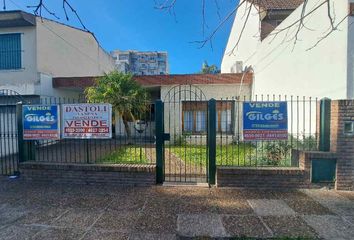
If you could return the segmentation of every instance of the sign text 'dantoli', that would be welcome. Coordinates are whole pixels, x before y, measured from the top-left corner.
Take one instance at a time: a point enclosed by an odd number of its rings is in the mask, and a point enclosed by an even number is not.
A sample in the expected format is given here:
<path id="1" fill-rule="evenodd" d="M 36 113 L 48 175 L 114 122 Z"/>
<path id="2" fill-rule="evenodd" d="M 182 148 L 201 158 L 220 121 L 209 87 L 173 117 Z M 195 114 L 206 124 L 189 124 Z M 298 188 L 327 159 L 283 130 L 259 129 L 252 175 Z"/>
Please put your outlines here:
<path id="1" fill-rule="evenodd" d="M 112 134 L 111 109 L 111 104 L 64 104 L 63 107 L 63 138 L 111 138 Z"/>

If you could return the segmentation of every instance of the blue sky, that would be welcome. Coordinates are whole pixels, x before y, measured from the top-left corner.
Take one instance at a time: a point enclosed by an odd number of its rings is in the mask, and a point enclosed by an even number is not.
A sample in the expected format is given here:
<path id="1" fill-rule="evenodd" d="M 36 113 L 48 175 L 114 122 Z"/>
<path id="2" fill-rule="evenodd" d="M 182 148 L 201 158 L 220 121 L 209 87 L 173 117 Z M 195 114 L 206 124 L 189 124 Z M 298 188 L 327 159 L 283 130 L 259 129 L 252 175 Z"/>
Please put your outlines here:
<path id="1" fill-rule="evenodd" d="M 71 0 L 72 5 L 76 8 L 86 27 L 95 34 L 103 47 L 108 51 L 119 49 L 125 50 L 132 49 L 145 51 L 152 50 L 157 50 L 168 51 L 169 57 L 170 71 L 175 74 L 188 73 L 194 73 L 199 71 L 204 60 L 207 60 L 209 64 L 215 64 L 220 67 L 223 52 L 227 42 L 233 19 L 229 20 L 213 39 L 213 48 L 208 45 L 200 49 L 200 45 L 192 42 L 203 39 L 202 22 L 202 0 L 177 0 L 175 7 L 175 16 L 165 11 L 158 10 L 154 8 L 156 2 L 163 2 L 166 0 Z M 238 2 L 238 0 L 206 0 L 206 12 L 205 12 L 207 27 L 205 33 L 205 38 L 219 24 L 220 20 L 215 2 L 217 2 L 219 7 L 219 13 L 222 19 Z M 61 4 L 61 0 L 45 0 L 48 8 L 56 13 L 60 17 L 59 21 L 75 26 L 80 27 L 79 23 L 71 13 L 70 20 L 66 22 Z M 22 10 L 33 11 L 25 7 L 39 1 L 40 0 L 7 0 L 7 9 L 9 10 L 22 8 Z M 53 19 L 50 15 L 44 13 L 44 16 Z"/>

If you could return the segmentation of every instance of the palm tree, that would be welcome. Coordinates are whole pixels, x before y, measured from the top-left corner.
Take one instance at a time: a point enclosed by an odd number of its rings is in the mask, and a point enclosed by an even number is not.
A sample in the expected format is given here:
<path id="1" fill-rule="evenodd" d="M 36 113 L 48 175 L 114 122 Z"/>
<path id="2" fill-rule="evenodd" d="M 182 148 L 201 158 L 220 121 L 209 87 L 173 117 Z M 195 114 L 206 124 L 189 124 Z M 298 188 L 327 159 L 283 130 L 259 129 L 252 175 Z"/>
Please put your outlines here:
<path id="1" fill-rule="evenodd" d="M 97 78 L 94 86 L 85 89 L 85 94 L 88 102 L 103 103 L 110 103 L 115 113 L 122 117 L 123 122 L 128 139 L 131 137 L 131 132 L 129 126 L 129 121 L 134 121 L 145 114 L 149 106 L 148 101 L 148 92 L 140 85 L 133 79 L 131 74 L 127 74 L 121 73 L 117 71 L 112 72 L 104 75 L 104 76 Z"/>

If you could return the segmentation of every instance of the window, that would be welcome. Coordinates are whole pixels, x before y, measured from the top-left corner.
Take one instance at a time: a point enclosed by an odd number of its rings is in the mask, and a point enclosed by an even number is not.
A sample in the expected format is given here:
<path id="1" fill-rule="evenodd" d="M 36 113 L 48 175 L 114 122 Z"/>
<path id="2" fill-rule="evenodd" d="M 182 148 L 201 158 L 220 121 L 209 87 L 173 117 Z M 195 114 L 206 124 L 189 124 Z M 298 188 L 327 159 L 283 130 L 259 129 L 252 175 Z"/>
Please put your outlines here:
<path id="1" fill-rule="evenodd" d="M 207 101 L 191 101 L 189 102 L 182 102 L 182 125 L 183 133 L 201 134 L 205 134 L 207 131 Z M 232 101 L 217 101 L 216 124 L 216 129 L 219 134 L 232 134 L 233 130 L 233 116 L 232 118 L 234 112 L 233 108 L 234 104 Z"/>
<path id="2" fill-rule="evenodd" d="M 20 32 L 15 34 L 0 34 L 0 70 L 2 70 L 21 69 L 21 36 Z"/>
<path id="3" fill-rule="evenodd" d="M 119 60 L 128 60 L 129 56 L 130 55 L 125 54 L 121 54 L 120 56 L 119 54 Z"/>

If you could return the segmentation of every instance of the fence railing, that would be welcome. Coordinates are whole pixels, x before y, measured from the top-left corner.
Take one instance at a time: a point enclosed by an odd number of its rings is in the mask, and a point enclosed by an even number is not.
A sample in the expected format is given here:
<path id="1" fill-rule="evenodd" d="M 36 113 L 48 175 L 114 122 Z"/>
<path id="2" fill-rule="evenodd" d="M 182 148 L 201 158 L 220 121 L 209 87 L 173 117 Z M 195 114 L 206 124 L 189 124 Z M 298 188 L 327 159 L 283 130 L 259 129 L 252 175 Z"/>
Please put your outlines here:
<path id="1" fill-rule="evenodd" d="M 112 113 L 113 124 L 112 129 L 112 139 L 72 139 L 46 140 L 25 140 L 24 157 L 26 161 L 60 163 L 110 164 L 155 164 L 155 149 L 154 144 L 155 140 L 154 133 L 154 109 L 153 104 L 147 103 L 146 113 L 138 120 L 144 121 L 144 129 L 136 129 L 135 125 L 136 121 L 129 120 L 126 127 L 124 124 L 121 116 L 113 112 Z M 60 107 L 64 104 L 86 103 L 85 99 L 59 98 L 43 98 L 36 104 L 49 105 L 55 104 Z"/>
<path id="2" fill-rule="evenodd" d="M 294 155 L 294 150 L 305 150 L 310 151 L 317 150 L 318 146 L 318 100 L 314 98 L 278 96 L 256 96 L 252 101 L 261 103 L 278 101 L 286 102 L 287 108 L 288 139 L 268 141 L 263 140 L 245 141 L 243 137 L 243 103 L 251 100 L 244 98 L 221 99 L 221 104 L 220 111 L 226 116 L 228 111 L 235 111 L 235 114 L 229 117 L 221 118 L 222 125 L 231 129 L 232 134 L 225 133 L 225 131 L 221 131 L 217 136 L 217 165 L 226 166 L 274 166 L 285 167 L 298 165 Z M 231 99 L 234 105 L 231 110 L 227 106 Z"/>
<path id="3" fill-rule="evenodd" d="M 298 166 L 294 150 L 317 150 L 319 139 L 319 101 L 315 98 L 280 96 L 256 96 L 251 100 L 258 102 L 281 101 L 286 102 L 287 109 L 288 139 L 270 141 L 260 140 L 246 141 L 243 136 L 243 104 L 251 99 L 237 97 L 217 99 L 215 103 L 215 147 L 210 150 L 210 142 L 207 138 L 209 129 L 208 124 L 211 117 L 209 112 L 208 100 L 189 99 L 179 100 L 174 99 L 170 103 L 165 102 L 163 112 L 164 132 L 168 132 L 171 136 L 170 140 L 165 141 L 166 148 L 157 148 L 156 139 L 155 104 L 149 103 L 146 112 L 140 118 L 146 125 L 142 131 L 136 128 L 135 122 L 129 119 L 125 125 L 122 117 L 113 112 L 113 131 L 111 139 L 80 139 L 36 140 L 24 141 L 23 149 L 25 158 L 20 160 L 40 162 L 100 164 L 156 164 L 156 158 L 164 159 L 170 165 L 166 165 L 165 173 L 170 171 L 170 175 L 174 177 L 174 167 L 180 171 L 190 171 L 192 175 L 205 174 L 210 160 L 208 155 L 211 150 L 215 151 L 215 160 L 217 166 L 238 166 L 243 167 L 266 166 L 286 167 L 291 166 Z M 20 113 L 16 113 L 16 105 L 21 99 L 7 97 L 1 99 L 0 112 L 0 174 L 10 174 L 17 170 L 17 163 L 19 159 L 17 141 L 20 134 L 15 117 L 23 117 Z M 21 102 L 25 104 L 40 104 L 45 105 L 56 104 L 60 106 L 64 104 L 87 103 L 83 98 L 36 98 Z M 193 173 L 198 168 L 198 174 Z M 128 127 L 130 134 L 126 134 Z M 156 149 L 162 150 L 156 153 Z"/>

